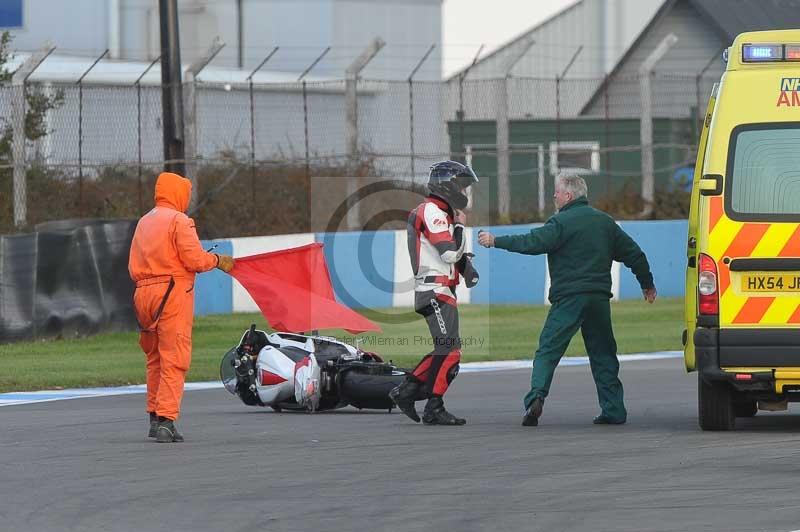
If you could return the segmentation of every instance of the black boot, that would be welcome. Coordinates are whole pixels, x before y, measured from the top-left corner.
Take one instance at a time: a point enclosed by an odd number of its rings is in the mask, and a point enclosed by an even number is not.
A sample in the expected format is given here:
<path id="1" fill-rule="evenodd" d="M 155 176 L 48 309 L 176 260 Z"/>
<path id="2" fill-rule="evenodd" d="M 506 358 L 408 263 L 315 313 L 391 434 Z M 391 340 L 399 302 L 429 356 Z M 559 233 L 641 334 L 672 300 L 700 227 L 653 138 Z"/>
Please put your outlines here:
<path id="1" fill-rule="evenodd" d="M 446 410 L 444 406 L 442 397 L 438 396 L 434 396 L 429 399 L 425 408 L 422 419 L 423 424 L 428 425 L 452 425 L 454 426 L 466 424 L 466 420 L 455 416 Z"/>
<path id="2" fill-rule="evenodd" d="M 389 392 L 389 397 L 404 414 L 415 422 L 420 422 L 420 418 L 415 409 L 415 403 L 420 392 L 421 384 L 415 379 L 408 378 L 402 383 Z"/>
<path id="3" fill-rule="evenodd" d="M 615 425 L 620 425 L 626 423 L 626 419 L 619 419 L 611 418 L 605 415 L 606 414 L 602 414 L 597 416 L 593 420 L 593 424 L 600 425 L 606 424 Z"/>
<path id="4" fill-rule="evenodd" d="M 183 436 L 178 432 L 174 424 L 174 421 L 166 418 L 160 418 L 156 436 L 156 442 L 161 443 L 183 442 L 184 440 Z"/>
<path id="5" fill-rule="evenodd" d="M 522 426 L 538 426 L 538 418 L 541 416 L 543 407 L 544 399 L 540 397 L 536 397 L 526 412 L 522 422 Z"/>
<path id="6" fill-rule="evenodd" d="M 153 412 L 149 412 L 149 427 L 148 438 L 155 438 L 157 434 L 158 424 L 158 416 Z"/>

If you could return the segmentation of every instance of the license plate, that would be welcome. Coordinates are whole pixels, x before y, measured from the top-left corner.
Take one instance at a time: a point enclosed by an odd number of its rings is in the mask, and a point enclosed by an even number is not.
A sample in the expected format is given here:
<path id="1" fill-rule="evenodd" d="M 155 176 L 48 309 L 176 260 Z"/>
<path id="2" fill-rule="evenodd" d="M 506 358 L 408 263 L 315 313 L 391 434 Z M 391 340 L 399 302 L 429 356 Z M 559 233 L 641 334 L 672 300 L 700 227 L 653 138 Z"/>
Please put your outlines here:
<path id="1" fill-rule="evenodd" d="M 741 280 L 741 289 L 745 292 L 800 292 L 800 275 L 790 274 L 778 274 L 774 275 L 742 275 Z"/>

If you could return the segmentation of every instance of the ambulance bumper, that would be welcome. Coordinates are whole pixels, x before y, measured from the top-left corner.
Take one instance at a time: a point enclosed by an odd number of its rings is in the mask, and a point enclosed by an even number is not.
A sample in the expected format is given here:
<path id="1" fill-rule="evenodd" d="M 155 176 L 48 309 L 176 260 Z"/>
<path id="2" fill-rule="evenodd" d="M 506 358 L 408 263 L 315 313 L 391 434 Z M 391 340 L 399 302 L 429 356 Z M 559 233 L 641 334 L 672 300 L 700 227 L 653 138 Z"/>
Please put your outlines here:
<path id="1" fill-rule="evenodd" d="M 765 362 L 778 360 L 773 356 L 764 356 L 764 348 L 775 347 L 767 345 L 747 345 L 766 340 L 764 335 L 759 334 L 762 330 L 750 330 L 759 332 L 746 339 L 747 335 L 738 334 L 748 332 L 743 330 L 727 331 L 716 328 L 696 328 L 694 335 L 694 339 L 697 370 L 706 382 L 719 381 L 729 382 L 738 391 L 771 391 L 775 389 L 775 377 L 773 369 L 742 374 L 723 370 L 721 367 L 771 367 L 781 366 L 785 364 L 766 364 Z M 737 341 L 745 343 L 736 345 Z M 771 349 L 765 349 L 768 354 Z"/>

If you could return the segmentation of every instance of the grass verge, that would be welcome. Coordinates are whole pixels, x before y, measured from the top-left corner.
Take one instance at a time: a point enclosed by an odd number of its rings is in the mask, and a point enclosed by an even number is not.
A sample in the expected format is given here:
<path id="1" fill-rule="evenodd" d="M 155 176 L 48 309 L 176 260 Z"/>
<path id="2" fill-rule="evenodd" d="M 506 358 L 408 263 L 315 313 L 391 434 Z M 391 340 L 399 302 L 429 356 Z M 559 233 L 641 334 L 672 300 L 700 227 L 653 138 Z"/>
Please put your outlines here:
<path id="1" fill-rule="evenodd" d="M 86 338 L 30 342 L 0 345 L 0 363 L 4 369 L 0 376 L 0 392 L 29 390 L 124 385 L 144 382 L 144 359 L 137 342 L 137 332 L 102 334 Z M 548 309 L 544 306 L 507 306 L 465 305 L 460 308 L 460 324 L 464 361 L 531 359 L 537 347 L 539 333 Z M 681 349 L 683 299 L 658 299 L 653 306 L 640 301 L 624 301 L 612 303 L 613 320 L 619 353 L 628 353 Z M 201 317 L 195 320 L 193 335 L 193 359 L 188 381 L 207 381 L 217 379 L 220 359 L 227 350 L 235 345 L 250 323 L 256 323 L 259 328 L 268 330 L 261 314 L 233 314 Z M 412 367 L 430 348 L 430 337 L 424 321 L 416 315 L 413 321 L 403 320 L 401 315 L 397 323 L 381 323 L 383 333 L 362 335 L 358 345 L 363 349 L 376 352 L 403 367 Z M 568 348 L 567 355 L 585 355 L 582 338 L 577 334 Z M 339 331 L 322 331 L 352 343 L 356 339 Z M 392 315 L 408 314 L 409 310 L 390 309 L 385 312 Z"/>

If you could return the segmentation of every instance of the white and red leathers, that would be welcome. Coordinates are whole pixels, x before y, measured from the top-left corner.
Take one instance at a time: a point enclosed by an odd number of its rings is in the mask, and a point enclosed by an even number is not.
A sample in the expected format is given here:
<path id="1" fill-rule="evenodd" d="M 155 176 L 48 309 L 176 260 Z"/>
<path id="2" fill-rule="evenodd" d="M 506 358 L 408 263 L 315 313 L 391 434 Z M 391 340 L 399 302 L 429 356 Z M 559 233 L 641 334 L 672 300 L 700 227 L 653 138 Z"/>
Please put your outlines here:
<path id="1" fill-rule="evenodd" d="M 413 371 L 413 376 L 422 383 L 426 396 L 442 396 L 456 375 L 461 355 L 456 290 L 459 280 L 459 275 L 456 264 L 465 252 L 464 226 L 453 222 L 453 211 L 445 201 L 435 196 L 429 196 L 418 207 L 411 211 L 408 221 L 408 245 L 412 268 L 415 278 L 415 311 L 425 317 L 432 336 L 433 350 L 424 357 Z"/>
<path id="2" fill-rule="evenodd" d="M 424 202 L 411 211 L 408 222 L 408 244 L 412 268 L 415 278 L 415 292 L 433 291 L 439 296 L 444 296 L 447 300 L 454 299 L 454 289 L 460 278 L 455 264 L 461 259 L 465 249 L 464 228 L 462 224 L 454 224 L 452 211 L 446 202 L 435 196 L 428 196 Z"/>

